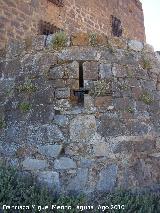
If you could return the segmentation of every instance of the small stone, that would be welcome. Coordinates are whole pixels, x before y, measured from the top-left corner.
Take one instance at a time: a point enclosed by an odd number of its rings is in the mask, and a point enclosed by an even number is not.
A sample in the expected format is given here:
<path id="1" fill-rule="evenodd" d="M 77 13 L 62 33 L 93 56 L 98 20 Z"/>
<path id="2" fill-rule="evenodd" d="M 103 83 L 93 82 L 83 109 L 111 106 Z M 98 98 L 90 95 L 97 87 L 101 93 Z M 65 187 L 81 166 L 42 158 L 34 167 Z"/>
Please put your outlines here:
<path id="1" fill-rule="evenodd" d="M 90 159 L 82 158 L 80 162 L 80 167 L 83 168 L 90 168 L 91 166 L 94 162 L 94 161 Z"/>
<path id="2" fill-rule="evenodd" d="M 24 50 L 25 52 L 25 42 L 15 41 L 14 42 L 10 42 L 7 46 L 7 51 L 6 49 L 7 55 L 6 53 L 6 58 L 11 58 L 19 56 Z"/>
<path id="3" fill-rule="evenodd" d="M 160 139 L 159 137 L 156 141 L 156 148 L 159 149 L 160 149 Z"/>
<path id="4" fill-rule="evenodd" d="M 118 166 L 114 164 L 110 164 L 112 165 L 109 165 L 104 169 L 100 172 L 99 176 L 99 180 L 97 184 L 97 190 L 100 191 L 106 192 L 109 191 L 113 190 L 114 186 L 115 187 L 117 175 Z"/>
<path id="5" fill-rule="evenodd" d="M 93 146 L 93 150 L 94 156 L 99 157 L 109 156 L 109 146 L 105 143 L 100 143 L 98 144 L 97 144 Z"/>
<path id="6" fill-rule="evenodd" d="M 153 153 L 149 155 L 150 157 L 159 158 L 160 158 L 160 152 L 158 153 Z"/>
<path id="7" fill-rule="evenodd" d="M 99 76 L 100 74 L 100 79 L 111 79 L 113 74 L 112 73 L 112 68 L 111 64 L 109 64 L 101 63 L 100 65 L 100 69 Z"/>
<path id="8" fill-rule="evenodd" d="M 56 100 L 56 104 L 54 108 L 55 110 L 59 110 L 63 112 L 64 111 L 69 110 L 71 107 L 70 100 L 66 99 L 59 99 L 61 100 Z"/>
<path id="9" fill-rule="evenodd" d="M 89 44 L 89 37 L 87 33 L 79 32 L 78 33 L 74 33 L 71 37 L 71 42 L 73 46 L 88 46 Z"/>
<path id="10" fill-rule="evenodd" d="M 80 47 L 72 46 L 74 47 L 64 49 L 60 52 L 57 54 L 58 60 L 72 61 L 76 60 L 74 61 L 80 61 L 84 60 L 82 61 L 93 60 L 91 61 L 95 60 L 98 60 L 100 58 L 99 53 L 97 49 L 92 47 Z"/>
<path id="11" fill-rule="evenodd" d="M 69 119 L 64 115 L 55 115 L 54 118 L 54 123 L 62 127 L 69 125 Z"/>
<path id="12" fill-rule="evenodd" d="M 157 86 L 157 90 L 160 91 L 160 83 L 158 83 Z"/>
<path id="13" fill-rule="evenodd" d="M 88 110 L 90 110 L 94 108 L 94 102 L 93 98 L 89 95 L 88 94 L 84 94 L 84 108 Z"/>
<path id="14" fill-rule="evenodd" d="M 55 67 L 51 67 L 49 70 L 48 74 L 47 75 L 49 76 L 46 76 L 50 79 L 54 79 L 52 80 L 57 79 L 62 79 L 64 75 L 64 67 L 62 66 L 53 66 Z"/>
<path id="15" fill-rule="evenodd" d="M 95 106 L 99 108 L 107 108 L 112 105 L 112 96 L 99 96 L 101 97 L 96 97 L 95 100 Z"/>
<path id="16" fill-rule="evenodd" d="M 32 170 L 30 171 L 38 170 L 42 170 L 46 168 L 48 168 L 49 165 L 48 164 L 46 160 L 40 160 L 36 159 L 26 158 L 22 163 L 23 169 L 26 170 Z"/>
<path id="17" fill-rule="evenodd" d="M 56 191 L 59 190 L 60 186 L 59 175 L 59 173 L 51 171 L 41 171 L 43 172 L 39 172 L 37 178 L 38 182 L 41 184 L 46 186 L 47 184 L 47 186 L 55 191 L 56 189 Z"/>
<path id="18" fill-rule="evenodd" d="M 57 169 L 62 170 L 65 169 L 63 170 L 67 169 L 65 170 L 70 169 L 75 169 L 77 167 L 75 162 L 71 159 L 66 157 L 61 157 L 60 159 L 56 159 L 54 162 L 54 168 Z"/>
<path id="19" fill-rule="evenodd" d="M 130 40 L 128 43 L 129 48 L 135 51 L 142 51 L 143 47 L 143 43 L 139 41 L 134 40 Z"/>
<path id="20" fill-rule="evenodd" d="M 50 145 L 40 146 L 38 149 L 38 150 L 41 154 L 46 156 L 47 157 L 54 157 L 54 158 L 58 157 L 61 152 L 62 148 L 62 145 L 58 145 L 56 144 L 54 145 Z"/>
<path id="21" fill-rule="evenodd" d="M 44 35 L 40 35 L 35 37 L 32 39 L 32 49 L 35 50 L 42 50 L 44 48 L 45 44 L 46 36 Z"/>
<path id="22" fill-rule="evenodd" d="M 70 138 L 72 141 L 79 142 L 84 142 L 88 140 L 96 131 L 96 125 L 95 116 L 91 115 L 87 115 L 83 116 L 78 116 L 74 119 L 71 121 L 70 126 Z"/>
<path id="23" fill-rule="evenodd" d="M 108 40 L 109 45 L 115 48 L 120 49 L 126 49 L 127 47 L 127 43 L 125 39 L 120 38 L 116 37 L 113 37 Z"/>
<path id="24" fill-rule="evenodd" d="M 57 90 L 56 88 L 55 94 L 55 98 L 60 99 L 66 99 L 70 97 L 70 88 L 58 88 Z"/>
<path id="25" fill-rule="evenodd" d="M 79 170 L 78 168 L 77 175 L 71 179 L 67 185 L 67 191 L 74 191 L 79 192 L 85 190 L 85 188 L 88 178 L 88 169 L 84 169 L 80 168 Z"/>
<path id="26" fill-rule="evenodd" d="M 98 67 L 99 69 L 98 64 L 98 62 L 93 61 L 91 62 L 84 62 L 83 65 L 83 76 L 84 80 L 98 80 Z"/>

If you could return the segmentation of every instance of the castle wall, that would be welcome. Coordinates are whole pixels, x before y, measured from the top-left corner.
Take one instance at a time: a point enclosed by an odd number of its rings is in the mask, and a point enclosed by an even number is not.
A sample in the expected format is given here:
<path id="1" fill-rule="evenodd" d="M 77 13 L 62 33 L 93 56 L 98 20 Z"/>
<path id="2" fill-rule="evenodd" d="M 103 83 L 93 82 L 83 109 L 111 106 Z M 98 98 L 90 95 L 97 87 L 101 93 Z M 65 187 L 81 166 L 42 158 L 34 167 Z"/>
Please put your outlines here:
<path id="1" fill-rule="evenodd" d="M 120 19 L 122 24 L 123 30 L 123 36 L 129 38 L 145 41 L 145 35 L 143 15 L 142 7 L 141 3 L 137 0 L 94 0 L 64 0 L 64 7 L 59 7 L 52 3 L 47 0 L 1 0 L 0 11 L 1 16 L 0 17 L 0 47 L 4 47 L 8 40 L 17 39 L 17 40 L 25 38 L 29 36 L 39 34 L 39 24 L 40 20 L 46 21 L 51 23 L 64 30 L 70 33 L 77 31 L 103 33 L 109 36 L 111 35 L 111 15 L 113 15 Z"/>
<path id="2" fill-rule="evenodd" d="M 72 45 L 67 41 L 66 47 L 54 46 L 55 35 L 45 43 L 45 36 L 35 37 L 29 42 L 15 42 L 10 44 L 0 56 L 0 162 L 17 167 L 25 175 L 33 175 L 39 183 L 47 185 L 57 192 L 70 193 L 78 193 L 105 192 L 120 188 L 126 189 L 158 186 L 160 178 L 159 170 L 160 166 L 160 110 L 160 60 L 149 46 L 139 41 L 114 39 L 98 38 L 90 43 L 86 39 L 88 35 L 81 35 L 71 36 Z M 83 80 L 84 102 L 77 94 L 79 88 Z M 83 70 L 83 76 L 80 75 Z"/>

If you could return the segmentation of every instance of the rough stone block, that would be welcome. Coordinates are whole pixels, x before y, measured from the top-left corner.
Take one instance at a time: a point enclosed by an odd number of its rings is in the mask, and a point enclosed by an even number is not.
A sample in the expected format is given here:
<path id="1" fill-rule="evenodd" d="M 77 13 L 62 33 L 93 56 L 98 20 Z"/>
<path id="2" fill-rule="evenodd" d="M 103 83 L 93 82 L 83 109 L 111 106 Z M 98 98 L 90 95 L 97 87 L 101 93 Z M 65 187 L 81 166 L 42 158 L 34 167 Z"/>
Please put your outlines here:
<path id="1" fill-rule="evenodd" d="M 113 75 L 112 72 L 112 68 L 111 64 L 109 64 L 101 63 L 100 65 L 100 69 L 99 73 L 100 79 L 111 79 Z"/>
<path id="2" fill-rule="evenodd" d="M 90 110 L 94 108 L 94 100 L 90 95 L 86 94 L 84 94 L 84 107 L 85 109 Z"/>
<path id="3" fill-rule="evenodd" d="M 95 33 L 94 35 L 94 33 L 90 33 L 89 36 L 89 42 L 91 46 L 97 46 L 106 45 L 108 41 L 108 40 L 107 36 L 102 34 L 100 35 Z"/>
<path id="4" fill-rule="evenodd" d="M 127 43 L 125 39 L 120 38 L 116 37 L 111 37 L 113 38 L 109 38 L 108 42 L 109 46 L 111 46 L 118 49 L 127 49 Z"/>
<path id="5" fill-rule="evenodd" d="M 41 50 L 45 47 L 45 43 L 46 37 L 45 35 L 42 35 L 34 37 L 32 39 L 32 48 L 31 46 L 32 49 L 37 51 Z"/>
<path id="6" fill-rule="evenodd" d="M 13 60 L 11 60 L 6 62 L 5 65 L 4 70 L 3 68 L 3 73 L 5 78 L 12 78 L 17 76 L 22 72 L 22 68 L 19 60 L 17 59 Z"/>
<path id="7" fill-rule="evenodd" d="M 78 168 L 77 175 L 71 179 L 67 185 L 67 191 L 74 192 L 78 192 L 85 191 L 85 189 L 88 179 L 88 169 L 80 168 L 79 170 Z"/>
<path id="8" fill-rule="evenodd" d="M 75 79 L 68 79 L 66 85 L 70 87 L 71 90 L 78 90 L 79 88 L 79 80 Z"/>
<path id="9" fill-rule="evenodd" d="M 60 158 L 55 160 L 54 163 L 54 168 L 60 170 L 75 169 L 77 167 L 75 162 L 71 159 L 66 157 L 62 157 Z"/>
<path id="10" fill-rule="evenodd" d="M 109 155 L 109 148 L 107 144 L 108 143 L 98 143 L 100 144 L 96 143 L 98 144 L 93 145 L 93 155 L 97 157 L 104 157 L 104 156 L 108 157 Z"/>
<path id="11" fill-rule="evenodd" d="M 34 154 L 38 151 L 37 150 L 33 145 L 32 147 L 28 146 L 23 146 L 19 148 L 18 148 L 16 152 L 16 156 L 20 158 L 29 156 Z"/>
<path id="12" fill-rule="evenodd" d="M 110 114 L 102 115 L 99 120 L 99 124 L 97 128 L 99 134 L 103 136 L 104 137 L 115 136 L 119 135 L 123 135 L 124 130 L 125 128 L 118 117 L 118 116 L 112 113 Z"/>
<path id="13" fill-rule="evenodd" d="M 26 158 L 22 163 L 23 169 L 26 170 L 36 171 L 37 170 L 42 170 L 48 168 L 49 165 L 48 164 L 46 160 L 40 160 L 36 159 Z"/>
<path id="14" fill-rule="evenodd" d="M 59 173 L 51 171 L 42 171 L 44 172 L 39 172 L 37 176 L 37 181 L 41 184 L 46 186 L 53 190 L 55 192 L 59 191 L 60 187 L 59 174 Z"/>
<path id="15" fill-rule="evenodd" d="M 148 156 L 155 158 L 160 158 L 160 152 L 158 153 L 153 153 Z"/>
<path id="16" fill-rule="evenodd" d="M 73 46 L 75 47 L 63 49 L 61 52 L 57 53 L 57 56 L 58 60 L 69 61 L 85 61 L 90 60 L 92 61 L 101 59 L 100 58 L 100 54 L 97 49 L 98 48 L 88 47 L 79 47 Z"/>
<path id="17" fill-rule="evenodd" d="M 100 97 L 96 97 L 95 100 L 95 106 L 99 108 L 109 108 L 107 107 L 112 106 L 112 99 L 113 101 L 112 96 L 98 96 Z"/>
<path id="18" fill-rule="evenodd" d="M 79 79 L 79 63 L 76 61 L 72 61 L 74 62 L 67 64 L 69 65 L 66 65 L 65 69 L 66 73 L 68 73 L 69 80 L 70 79 Z"/>
<path id="19" fill-rule="evenodd" d="M 99 65 L 98 62 L 92 61 L 94 62 L 84 62 L 83 65 L 83 79 L 86 80 L 98 80 Z"/>
<path id="20" fill-rule="evenodd" d="M 124 78 L 127 77 L 127 71 L 126 67 L 118 64 L 114 64 L 112 68 L 112 70 L 114 77 L 120 78 Z"/>
<path id="21" fill-rule="evenodd" d="M 79 32 L 78 33 L 74 33 L 71 37 L 71 42 L 73 46 L 88 46 L 89 44 L 89 35 L 87 33 Z"/>
<path id="22" fill-rule="evenodd" d="M 56 100 L 56 102 L 54 108 L 56 110 L 62 111 L 63 112 L 67 110 L 70 110 L 71 109 L 71 105 L 70 100 L 66 99 L 59 99 L 61 100 Z"/>
<path id="23" fill-rule="evenodd" d="M 38 149 L 39 153 L 41 153 L 41 154 L 46 156 L 47 157 L 51 157 L 55 158 L 58 157 L 62 150 L 62 145 L 54 144 L 55 145 L 51 145 L 39 146 Z"/>
<path id="24" fill-rule="evenodd" d="M 56 89 L 55 94 L 55 98 L 60 99 L 66 99 L 70 97 L 70 88 L 66 88 L 68 87 L 64 88 L 60 88 Z"/>
<path id="25" fill-rule="evenodd" d="M 69 63 L 67 64 L 54 66 L 49 69 L 48 76 L 49 79 L 63 79 L 67 81 L 69 79 L 79 79 L 79 63 L 76 61 L 71 62 L 73 63 Z"/>
<path id="26" fill-rule="evenodd" d="M 24 50 L 25 52 L 25 42 L 21 41 L 23 42 L 17 41 L 13 41 L 15 42 L 10 42 L 7 47 L 6 50 L 6 58 L 13 58 L 19 56 Z"/>
<path id="27" fill-rule="evenodd" d="M 97 184 L 97 189 L 98 191 L 102 191 L 104 192 L 113 190 L 114 186 L 115 187 L 117 175 L 118 170 L 118 166 L 114 164 L 110 164 L 112 165 L 109 165 L 104 169 L 100 172 L 99 176 L 99 180 Z"/>
<path id="28" fill-rule="evenodd" d="M 142 51 L 142 50 L 144 46 L 142 42 L 134 40 L 130 40 L 128 43 L 128 47 L 132 50 L 137 51 Z"/>
<path id="29" fill-rule="evenodd" d="M 158 83 L 157 86 L 157 90 L 160 91 L 160 83 Z"/>
<path id="30" fill-rule="evenodd" d="M 56 142 L 59 142 L 64 140 L 64 138 L 63 134 L 58 127 L 53 124 L 51 125 L 46 124 L 46 125 L 37 124 L 35 125 L 29 126 L 28 129 L 27 137 L 27 141 L 32 144 L 44 144 L 48 143 L 53 144 Z"/>
<path id="31" fill-rule="evenodd" d="M 55 115 L 54 118 L 54 123 L 61 127 L 68 126 L 69 124 L 69 120 L 67 116 L 63 115 Z"/>
<path id="32" fill-rule="evenodd" d="M 82 116 L 78 116 L 71 121 L 70 126 L 70 138 L 72 141 L 79 142 L 84 142 L 86 141 L 95 133 L 96 129 L 96 125 L 95 116 L 91 115 L 86 115 Z"/>
<path id="33" fill-rule="evenodd" d="M 62 79 L 64 75 L 64 70 L 63 66 L 54 66 L 50 68 L 48 74 L 47 78 L 48 77 L 50 79 Z"/>

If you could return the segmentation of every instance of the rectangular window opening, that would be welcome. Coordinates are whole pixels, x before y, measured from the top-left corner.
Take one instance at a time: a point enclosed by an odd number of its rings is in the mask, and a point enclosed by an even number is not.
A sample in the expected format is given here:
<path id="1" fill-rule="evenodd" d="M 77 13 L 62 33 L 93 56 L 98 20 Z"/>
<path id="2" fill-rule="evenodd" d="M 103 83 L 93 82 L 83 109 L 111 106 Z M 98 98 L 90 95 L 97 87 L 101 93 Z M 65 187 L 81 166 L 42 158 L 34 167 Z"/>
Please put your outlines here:
<path id="1" fill-rule="evenodd" d="M 42 35 L 47 35 L 47 36 L 51 34 L 53 34 L 60 31 L 60 28 L 59 28 L 52 24 L 48 22 L 44 21 L 41 20 L 39 24 L 39 34 Z"/>
<path id="2" fill-rule="evenodd" d="M 64 5 L 64 0 L 47 0 L 50 2 L 58 6 L 59 7 L 63 7 Z"/>
<path id="3" fill-rule="evenodd" d="M 111 16 L 112 20 L 112 35 L 118 37 L 122 36 L 122 31 L 123 33 L 122 27 L 121 20 L 113 16 Z"/>
<path id="4" fill-rule="evenodd" d="M 78 104 L 83 106 L 84 102 L 84 94 L 88 94 L 89 92 L 89 90 L 86 90 L 84 87 L 83 71 L 83 62 L 79 62 L 79 88 L 78 90 L 74 90 L 74 97 L 75 95 L 78 99 Z"/>

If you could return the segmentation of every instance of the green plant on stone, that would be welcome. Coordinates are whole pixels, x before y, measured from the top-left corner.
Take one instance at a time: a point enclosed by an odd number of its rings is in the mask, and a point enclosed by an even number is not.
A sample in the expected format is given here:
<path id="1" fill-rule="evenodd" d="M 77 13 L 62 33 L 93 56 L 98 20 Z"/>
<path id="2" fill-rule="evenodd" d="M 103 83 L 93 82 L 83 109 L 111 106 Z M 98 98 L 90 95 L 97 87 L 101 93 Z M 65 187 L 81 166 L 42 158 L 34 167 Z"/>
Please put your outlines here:
<path id="1" fill-rule="evenodd" d="M 106 82 L 105 80 L 98 80 L 94 82 L 94 86 L 93 87 L 90 91 L 89 94 L 94 97 L 103 96 L 107 95 L 107 94 L 110 89 L 110 82 Z"/>
<path id="2" fill-rule="evenodd" d="M 6 128 L 5 127 L 5 123 L 4 118 L 3 120 L 0 116 L 0 129 Z"/>
<path id="3" fill-rule="evenodd" d="M 153 102 L 153 98 L 152 97 L 148 92 L 144 92 L 140 97 L 139 99 L 145 103 L 145 104 L 149 105 Z"/>
<path id="4" fill-rule="evenodd" d="M 108 50 L 109 48 L 110 53 L 115 54 L 116 52 L 116 51 L 110 43 L 108 41 L 107 46 Z"/>
<path id="5" fill-rule="evenodd" d="M 125 110 L 130 113 L 134 113 L 134 109 L 131 107 L 129 107 Z"/>
<path id="6" fill-rule="evenodd" d="M 132 71 L 131 70 L 127 70 L 127 74 L 128 78 L 133 78 L 134 75 Z"/>
<path id="7" fill-rule="evenodd" d="M 54 37 L 52 41 L 53 47 L 55 49 L 59 49 L 66 46 L 67 42 L 67 34 L 66 36 L 65 32 L 61 31 L 56 33 L 55 32 Z"/>
<path id="8" fill-rule="evenodd" d="M 124 84 L 123 83 L 120 87 L 122 90 L 127 91 L 129 89 L 128 85 Z"/>
<path id="9" fill-rule="evenodd" d="M 96 46 L 97 44 L 97 34 L 95 33 L 90 33 L 89 36 L 89 41 L 91 46 Z"/>
<path id="10" fill-rule="evenodd" d="M 31 105 L 30 104 L 26 102 L 22 102 L 19 106 L 19 108 L 21 111 L 22 112 L 26 112 L 30 110 L 31 109 Z"/>
<path id="11" fill-rule="evenodd" d="M 27 80 L 23 85 L 19 85 L 17 88 L 18 92 L 21 93 L 21 92 L 30 93 L 36 92 L 37 88 L 31 81 L 32 80 Z"/>
<path id="12" fill-rule="evenodd" d="M 143 58 L 142 63 L 142 65 L 143 69 L 148 70 L 152 69 L 152 67 L 151 63 L 149 59 Z"/>

